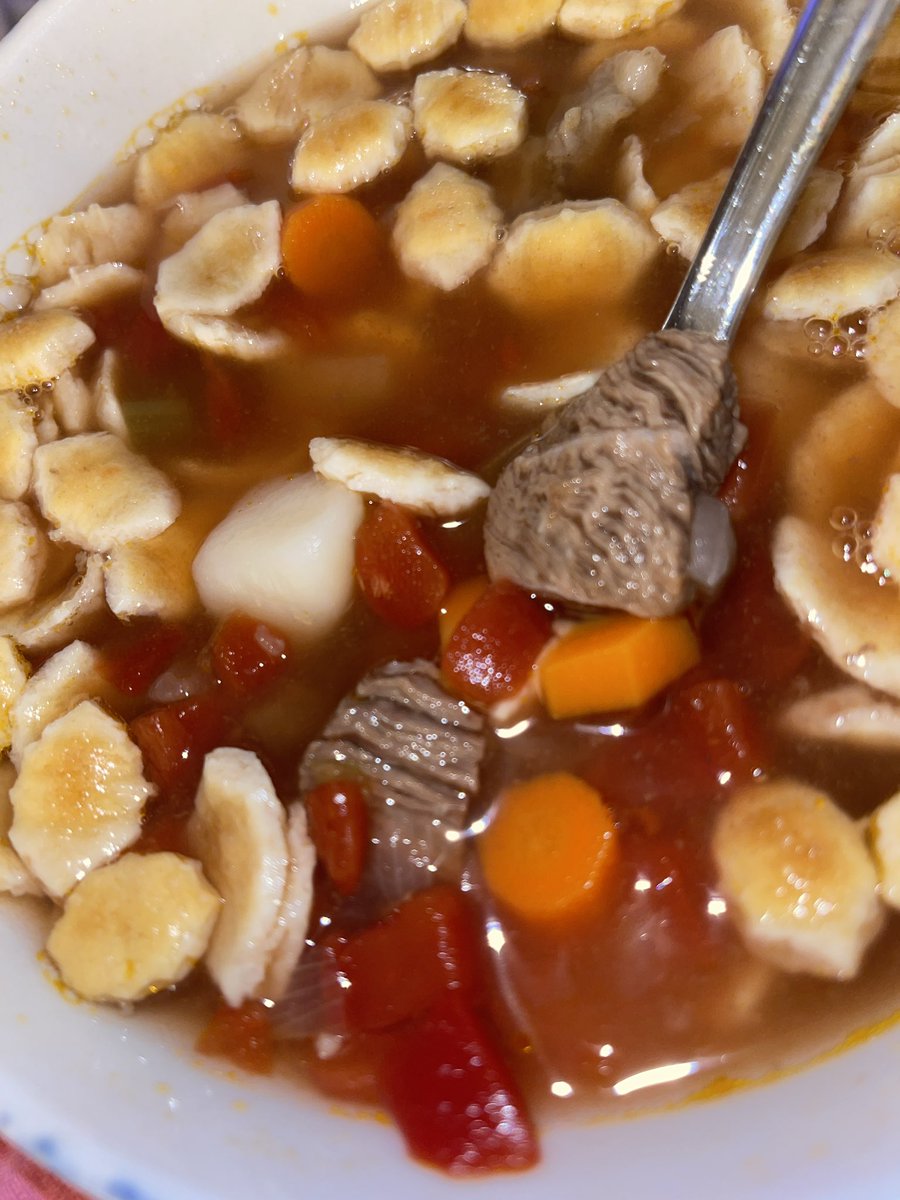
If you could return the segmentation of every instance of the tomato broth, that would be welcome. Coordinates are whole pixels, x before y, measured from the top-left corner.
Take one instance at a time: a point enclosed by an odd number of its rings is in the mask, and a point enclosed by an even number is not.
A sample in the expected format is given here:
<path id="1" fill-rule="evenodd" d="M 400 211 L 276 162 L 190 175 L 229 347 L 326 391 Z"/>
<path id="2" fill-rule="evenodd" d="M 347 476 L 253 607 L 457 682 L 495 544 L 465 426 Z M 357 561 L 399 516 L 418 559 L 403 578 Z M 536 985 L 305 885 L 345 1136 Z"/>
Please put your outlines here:
<path id="1" fill-rule="evenodd" d="M 453 649 L 438 621 L 454 588 L 484 575 L 483 505 L 442 520 L 366 494 L 351 601 L 325 632 L 309 637 L 240 609 L 225 617 L 194 604 L 181 616 L 116 616 L 104 605 L 82 622 L 76 637 L 98 651 L 109 690 L 102 704 L 125 723 L 152 786 L 131 851 L 193 856 L 190 822 L 206 754 L 234 746 L 257 754 L 281 802 L 304 801 L 318 858 L 306 945 L 286 996 L 272 1003 L 262 989 L 230 1006 L 203 974 L 147 1003 L 200 1009 L 199 1047 L 256 1071 L 285 1070 L 331 1096 L 387 1106 L 397 1116 L 413 1154 L 452 1171 L 528 1166 L 536 1154 L 527 1115 L 508 1145 L 478 1143 L 468 1164 L 441 1145 L 421 1110 L 439 1099 L 415 1092 L 413 1064 L 481 1054 L 486 1066 L 471 1095 L 508 1096 L 517 1111 L 623 1111 L 800 1061 L 896 1011 L 900 929 L 889 914 L 853 979 L 821 978 L 771 962 L 743 937 L 712 849 L 717 822 L 734 794 L 769 780 L 797 779 L 823 790 L 853 819 L 866 817 L 897 790 L 900 750 L 805 737 L 785 725 L 786 709 L 847 679 L 793 610 L 774 580 L 770 545 L 781 518 L 799 510 L 820 525 L 838 514 L 832 538 L 849 592 L 876 606 L 896 602 L 896 587 L 866 552 L 860 529 L 874 521 L 900 445 L 900 414 L 885 403 L 858 451 L 825 462 L 826 479 L 806 496 L 795 457 L 812 419 L 867 377 L 864 312 L 777 322 L 763 314 L 763 297 L 799 255 L 776 254 L 732 354 L 747 442 L 718 493 L 730 510 L 737 541 L 733 570 L 713 594 L 699 593 L 685 613 L 698 645 L 698 660 L 639 706 L 552 719 L 535 697 L 489 713 L 479 783 L 452 866 L 438 870 L 433 890 L 390 904 L 361 890 L 367 851 L 364 780 L 336 776 L 313 791 L 297 782 L 303 754 L 364 675 L 394 660 L 443 662 L 445 687 L 454 692 Z M 311 438 L 349 438 L 436 455 L 493 485 L 505 464 L 540 432 L 549 409 L 505 403 L 505 388 L 613 363 L 664 319 L 687 264 L 674 245 L 663 247 L 633 286 L 574 306 L 511 306 L 481 271 L 447 291 L 405 273 L 388 239 L 400 202 L 433 163 L 415 138 L 392 168 L 349 192 L 381 233 L 376 267 L 320 296 L 294 285 L 286 268 L 240 314 L 246 328 L 285 335 L 282 354 L 246 363 L 175 337 L 153 306 L 157 268 L 171 253 L 165 203 L 156 210 L 138 292 L 78 308 L 96 340 L 77 363 L 79 378 L 91 381 L 108 349 L 117 355 L 117 386 L 128 444 L 178 488 L 188 564 L 200 543 L 255 485 L 309 471 Z M 526 100 L 528 138 L 517 148 L 467 169 L 491 189 L 506 226 L 520 215 L 560 201 L 538 149 L 564 100 L 613 54 L 655 46 L 666 58 L 657 91 L 616 124 L 589 178 L 566 192 L 566 201 L 622 196 L 618 167 L 626 137 L 642 145 L 645 183 L 662 198 L 731 165 L 737 148 L 699 114 L 689 68 L 699 47 L 724 27 L 749 20 L 747 4 L 689 0 L 678 12 L 637 33 L 591 41 L 552 31 L 516 48 L 486 49 L 462 39 L 418 69 L 380 72 L 381 99 L 407 101 L 418 73 L 453 68 L 505 73 Z M 536 922 L 492 895 L 478 849 L 513 784 L 563 771 L 594 788 L 615 823 L 616 856 L 600 902 L 555 924 Z M 275 146 L 242 133 L 247 150 L 239 168 L 185 190 L 235 185 L 253 205 L 276 200 L 285 214 L 308 201 L 288 184 L 296 139 Z M 574 615 L 562 602 L 529 597 L 521 624 L 504 608 L 499 621 L 511 678 L 532 680 L 540 650 Z M 895 91 L 865 82 L 820 164 L 849 180 L 860 148 L 897 104 Z M 71 570 L 71 547 L 54 543 L 40 588 L 47 593 Z M 58 651 L 58 644 L 22 650 L 33 671 Z M 41 383 L 21 394 L 39 408 L 59 385 Z M 337 979 L 350 994 L 348 1017 L 330 991 Z"/>

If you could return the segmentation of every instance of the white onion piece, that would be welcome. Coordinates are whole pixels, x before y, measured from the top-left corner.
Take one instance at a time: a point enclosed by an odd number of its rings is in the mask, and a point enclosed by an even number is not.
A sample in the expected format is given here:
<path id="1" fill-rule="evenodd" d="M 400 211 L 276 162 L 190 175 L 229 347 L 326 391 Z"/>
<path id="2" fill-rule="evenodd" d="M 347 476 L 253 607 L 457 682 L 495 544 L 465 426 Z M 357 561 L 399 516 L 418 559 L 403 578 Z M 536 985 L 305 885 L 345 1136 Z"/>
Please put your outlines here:
<path id="1" fill-rule="evenodd" d="M 199 666 L 186 660 L 175 664 L 158 676 L 148 691 L 148 698 L 157 703 L 168 703 L 188 698 L 209 687 L 209 676 L 203 672 Z"/>
<path id="2" fill-rule="evenodd" d="M 722 502 L 707 493 L 701 493 L 696 497 L 693 517 L 691 550 L 688 571 L 689 576 L 705 590 L 714 591 L 722 582 L 730 571 L 735 558 L 736 544 L 728 510 Z"/>
<path id="3" fill-rule="evenodd" d="M 313 947 L 306 950 L 294 971 L 287 992 L 268 1010 L 275 1038 L 287 1040 L 312 1038 L 322 1034 L 341 1034 L 345 1029 L 345 1014 L 341 989 L 332 964 L 319 947 Z"/>

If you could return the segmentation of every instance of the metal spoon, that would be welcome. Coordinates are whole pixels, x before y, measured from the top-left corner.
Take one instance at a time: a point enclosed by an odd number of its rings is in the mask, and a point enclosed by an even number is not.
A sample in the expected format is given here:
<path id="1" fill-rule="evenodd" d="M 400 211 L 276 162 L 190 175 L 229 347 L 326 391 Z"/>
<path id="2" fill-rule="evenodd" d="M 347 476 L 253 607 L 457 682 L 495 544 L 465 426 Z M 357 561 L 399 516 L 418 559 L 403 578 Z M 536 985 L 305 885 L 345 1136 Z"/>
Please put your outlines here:
<path id="1" fill-rule="evenodd" d="M 743 430 L 736 420 L 736 385 L 727 361 L 729 345 L 769 256 L 805 182 L 900 0 L 809 0 L 709 227 L 661 332 L 643 339 L 622 361 L 605 370 L 591 390 L 570 401 L 544 432 L 505 467 L 490 498 L 485 526 L 485 556 L 490 576 L 514 581 L 527 590 L 585 609 L 615 608 L 654 618 L 681 610 L 699 585 L 711 589 L 728 569 L 731 532 L 726 510 L 713 498 L 742 442 Z"/>
<path id="2" fill-rule="evenodd" d="M 732 338 L 769 257 L 808 177 L 898 6 L 898 0 L 811 0 L 800 17 L 795 34 L 775 75 L 704 238 L 662 328 L 699 330 L 726 342 Z"/>

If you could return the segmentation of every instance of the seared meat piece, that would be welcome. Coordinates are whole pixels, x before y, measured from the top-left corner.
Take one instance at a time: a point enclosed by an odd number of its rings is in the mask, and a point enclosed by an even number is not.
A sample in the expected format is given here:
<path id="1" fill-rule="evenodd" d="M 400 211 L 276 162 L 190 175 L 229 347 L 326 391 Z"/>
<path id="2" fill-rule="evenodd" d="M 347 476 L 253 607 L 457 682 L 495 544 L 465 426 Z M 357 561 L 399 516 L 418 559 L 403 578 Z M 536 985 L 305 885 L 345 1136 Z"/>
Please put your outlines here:
<path id="1" fill-rule="evenodd" d="M 406 663 L 392 662 L 364 677 L 353 692 L 342 701 L 319 738 L 308 746 L 300 766 L 300 786 L 305 791 L 324 781 L 347 776 L 360 779 L 368 798 L 371 842 L 365 883 L 388 900 L 396 900 L 414 889 L 431 885 L 439 868 L 458 843 L 457 835 L 464 828 L 469 801 L 478 788 L 480 763 L 484 752 L 483 717 L 443 689 L 437 667 L 423 659 Z"/>
<path id="2" fill-rule="evenodd" d="M 624 51 L 605 61 L 592 72 L 582 90 L 565 101 L 559 114 L 548 130 L 546 147 L 548 159 L 567 191 L 589 188 L 601 155 L 613 129 L 656 93 L 665 61 L 664 56 L 652 46 L 639 51 Z"/>
<path id="3" fill-rule="evenodd" d="M 485 553 L 490 577 L 510 579 L 528 590 L 578 606 L 618 608 L 642 616 L 664 616 L 686 606 L 696 586 L 689 572 L 696 495 L 717 490 L 742 442 L 744 428 L 737 423 L 735 382 L 727 361 L 727 347 L 706 335 L 671 330 L 646 337 L 621 361 L 605 372 L 591 390 L 569 403 L 536 440 L 506 466 L 489 501 L 485 531 Z"/>

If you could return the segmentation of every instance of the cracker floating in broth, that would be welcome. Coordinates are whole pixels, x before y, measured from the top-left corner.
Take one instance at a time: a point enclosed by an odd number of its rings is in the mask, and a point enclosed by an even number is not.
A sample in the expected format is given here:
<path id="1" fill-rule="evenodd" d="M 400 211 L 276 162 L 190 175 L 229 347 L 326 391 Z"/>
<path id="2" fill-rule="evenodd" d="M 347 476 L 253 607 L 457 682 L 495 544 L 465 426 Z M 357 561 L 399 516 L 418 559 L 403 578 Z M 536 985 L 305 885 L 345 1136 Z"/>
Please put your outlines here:
<path id="1" fill-rule="evenodd" d="M 298 193 L 340 193 L 352 191 L 396 166 L 404 154 L 412 132 L 412 115 L 407 106 L 386 101 L 374 100 L 348 106 L 313 123 L 302 136 L 295 152 L 291 172 L 291 186 Z"/>
<path id="2" fill-rule="evenodd" d="M 384 72 L 402 70 L 436 58 L 456 42 L 466 19 L 466 8 L 461 0 L 381 0 L 378 4 L 364 12 L 355 31 L 349 39 L 349 46 L 376 71 Z"/>
<path id="3" fill-rule="evenodd" d="M 398 207 L 391 240 L 401 266 L 407 274 L 448 291 L 461 286 L 490 261 L 497 249 L 502 217 L 488 185 L 447 164 L 436 164 L 426 175 L 415 183 Z"/>
<path id="4" fill-rule="evenodd" d="M 95 202 L 82 211 L 53 217 L 35 243 L 36 281 L 39 288 L 46 288 L 65 279 L 73 269 L 101 266 L 108 263 L 120 263 L 142 267 L 153 236 L 152 216 L 131 202 L 104 208 Z"/>
<path id="5" fill-rule="evenodd" d="M 660 250 L 660 241 L 648 224 L 616 200 L 606 199 L 594 202 L 568 202 L 521 216 L 512 224 L 495 257 L 488 274 L 488 285 L 516 311 L 535 317 L 555 311 L 576 309 L 585 304 L 595 305 L 600 295 L 610 305 L 636 285 Z"/>
<path id="6" fill-rule="evenodd" d="M 291 53 L 275 60 L 235 102 L 235 112 L 240 125 L 257 140 L 266 143 L 290 142 L 298 137 L 309 124 L 350 104 L 373 99 L 381 93 L 381 85 L 366 64 L 354 52 L 323 46 L 302 46 Z"/>
<path id="7" fill-rule="evenodd" d="M 553 28 L 560 8 L 561 0 L 517 0 L 513 4 L 506 0 L 470 0 L 464 30 L 467 41 L 480 46 L 513 49 L 541 37 Z"/>
<path id="8" fill-rule="evenodd" d="M 16 781 L 11 791 L 14 817 L 9 836 L 13 846 L 50 895 L 61 898 L 91 870 L 112 859 L 135 840 L 140 832 L 142 807 L 155 790 L 144 778 L 140 751 L 130 739 L 124 725 L 91 700 L 85 700 L 44 728 L 39 739 L 25 749 Z"/>
<path id="9" fill-rule="evenodd" d="M 412 103 L 416 132 L 428 156 L 463 164 L 470 164 L 509 153 L 517 148 L 524 139 L 527 128 L 526 100 L 522 93 L 511 84 L 508 76 L 481 71 L 462 71 L 452 68 L 445 71 L 429 72 L 418 76 L 413 88 Z"/>

